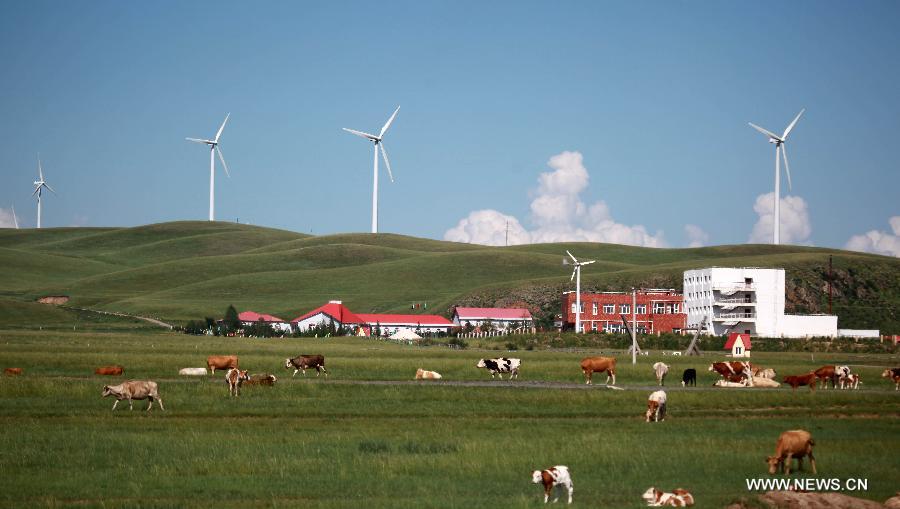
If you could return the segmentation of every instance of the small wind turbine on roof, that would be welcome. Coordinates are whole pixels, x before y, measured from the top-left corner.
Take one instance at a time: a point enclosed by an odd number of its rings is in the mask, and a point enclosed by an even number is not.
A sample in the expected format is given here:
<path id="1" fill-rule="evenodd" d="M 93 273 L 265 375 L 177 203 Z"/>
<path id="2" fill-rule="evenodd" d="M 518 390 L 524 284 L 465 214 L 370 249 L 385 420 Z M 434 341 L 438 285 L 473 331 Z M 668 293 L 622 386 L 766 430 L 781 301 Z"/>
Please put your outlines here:
<path id="1" fill-rule="evenodd" d="M 788 161 L 786 154 L 786 138 L 795 126 L 806 109 L 802 109 L 791 123 L 787 127 L 782 135 L 779 136 L 767 130 L 752 123 L 748 123 L 752 128 L 769 137 L 768 141 L 776 146 L 775 161 L 775 179 L 774 202 L 773 244 L 777 245 L 780 244 L 780 157 L 783 157 L 788 180 L 789 190 L 792 190 L 791 178 Z"/>
<path id="2" fill-rule="evenodd" d="M 563 264 L 566 265 L 570 263 L 574 265 L 574 269 L 569 281 L 576 280 L 576 309 L 575 313 L 576 317 L 576 333 L 584 332 L 581 329 L 581 321 L 580 317 L 581 313 L 580 278 L 581 267 L 596 262 L 593 260 L 580 262 L 567 250 L 566 252 L 571 259 L 571 263 L 568 259 L 563 258 Z"/>
<path id="3" fill-rule="evenodd" d="M 219 146 L 219 139 L 231 113 L 228 113 L 213 140 L 192 138 L 185 138 L 189 141 L 206 144 L 210 147 L 210 174 L 209 221 L 214 221 L 214 194 L 215 172 L 215 155 L 217 154 L 222 164 L 226 174 L 230 179 L 230 174 L 220 149 Z"/>
<path id="4" fill-rule="evenodd" d="M 392 174 L 389 160 L 384 147 L 383 138 L 399 111 L 400 107 L 398 106 L 381 130 L 378 136 L 344 127 L 343 130 L 372 141 L 374 146 L 373 181 L 372 226 L 372 233 L 378 233 L 378 173 L 379 147 L 383 157 L 391 182 L 394 180 Z"/>
<path id="5" fill-rule="evenodd" d="M 44 187 L 55 194 L 57 194 L 46 182 L 42 173 L 42 166 L 40 156 L 38 157 L 39 180 L 34 182 L 35 189 L 32 195 L 33 196 L 37 195 L 37 228 L 41 228 L 42 202 L 42 191 Z"/>

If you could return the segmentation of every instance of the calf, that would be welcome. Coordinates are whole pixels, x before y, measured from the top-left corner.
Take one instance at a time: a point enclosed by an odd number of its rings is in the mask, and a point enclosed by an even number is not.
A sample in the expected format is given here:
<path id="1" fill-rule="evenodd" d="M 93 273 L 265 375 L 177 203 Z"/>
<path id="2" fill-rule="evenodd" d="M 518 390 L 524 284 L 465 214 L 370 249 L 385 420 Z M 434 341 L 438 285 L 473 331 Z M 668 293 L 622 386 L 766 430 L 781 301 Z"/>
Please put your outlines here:
<path id="1" fill-rule="evenodd" d="M 685 387 L 689 385 L 696 387 L 696 383 L 697 375 L 695 368 L 688 368 L 683 371 L 682 380 L 682 386 Z"/>
<path id="2" fill-rule="evenodd" d="M 678 507 L 687 507 L 694 505 L 694 500 L 692 496 L 687 490 L 681 489 L 677 489 L 670 493 L 663 492 L 651 486 L 641 497 L 646 501 L 648 506 L 655 507 L 665 506 Z"/>
<path id="3" fill-rule="evenodd" d="M 594 372 L 607 372 L 607 376 L 606 385 L 612 378 L 612 385 L 616 384 L 616 358 L 612 357 L 586 357 L 581 362 L 581 368 L 586 380 L 586 384 L 592 385 L 592 376 Z"/>
<path id="4" fill-rule="evenodd" d="M 554 487 L 559 487 L 557 494 L 553 502 L 557 502 L 559 498 L 559 492 L 565 489 L 568 493 L 568 504 L 572 504 L 572 497 L 574 489 L 568 467 L 562 465 L 558 465 L 545 470 L 534 470 L 532 476 L 532 482 L 535 484 L 543 484 L 545 497 L 543 503 L 547 503 Z"/>
<path id="5" fill-rule="evenodd" d="M 208 373 L 206 368 L 198 367 L 200 368 L 183 368 L 179 370 L 179 375 L 188 376 L 204 376 Z"/>
<path id="6" fill-rule="evenodd" d="M 814 371 L 817 381 L 816 379 L 817 385 L 820 380 L 823 389 L 827 389 L 827 384 L 830 379 L 832 388 L 836 388 L 836 380 L 837 376 L 836 371 L 836 367 L 832 365 L 827 365 L 819 368 Z"/>
<path id="7" fill-rule="evenodd" d="M 664 391 L 659 390 L 652 393 L 649 397 L 645 416 L 646 422 L 655 422 L 664 421 L 667 408 L 667 397 Z"/>
<path id="8" fill-rule="evenodd" d="M 210 371 L 210 375 L 214 375 L 216 369 L 222 370 L 229 369 L 238 369 L 239 363 L 238 355 L 229 355 L 227 356 L 208 356 L 207 361 L 207 367 Z"/>
<path id="9" fill-rule="evenodd" d="M 328 374 L 325 365 L 325 359 L 323 355 L 317 354 L 312 355 L 303 355 L 293 358 L 285 359 L 285 368 L 289 369 L 293 368 L 294 370 L 292 377 L 296 375 L 298 371 L 302 371 L 303 375 L 305 376 L 306 369 L 316 369 L 318 378 L 320 373 L 324 373 L 327 379 Z"/>
<path id="10" fill-rule="evenodd" d="M 138 400 L 149 399 L 149 404 L 146 410 L 149 412 L 152 408 L 153 402 L 158 400 L 160 408 L 164 411 L 163 403 L 158 394 L 158 386 L 156 382 L 150 381 L 126 381 L 121 384 L 113 386 L 104 386 L 101 397 L 113 396 L 117 399 L 112 409 L 114 411 L 121 400 L 128 399 L 130 410 L 133 410 L 133 400 Z"/>
<path id="11" fill-rule="evenodd" d="M 653 363 L 653 367 L 657 381 L 658 386 L 664 386 L 664 379 L 667 374 L 668 370 L 668 366 L 664 363 L 658 362 L 654 364 Z"/>
<path id="12" fill-rule="evenodd" d="M 248 385 L 260 385 L 273 386 L 277 382 L 277 378 L 273 375 L 267 373 L 262 375 L 252 375 L 244 382 Z"/>
<path id="13" fill-rule="evenodd" d="M 97 375 L 116 376 L 120 376 L 124 374 L 124 367 L 117 365 L 113 365 L 109 366 L 100 367 L 95 369 L 95 374 Z"/>
<path id="14" fill-rule="evenodd" d="M 815 372 L 811 372 L 804 375 L 788 376 L 783 377 L 783 383 L 789 384 L 795 391 L 798 386 L 808 385 L 811 391 L 814 391 L 817 384 L 817 377 Z"/>
<path id="15" fill-rule="evenodd" d="M 784 470 L 784 475 L 789 475 L 790 469 L 791 458 L 797 458 L 798 462 L 798 469 L 802 471 L 802 457 L 809 456 L 812 470 L 812 474 L 816 474 L 815 460 L 812 449 L 815 444 L 810 433 L 804 430 L 790 430 L 782 433 L 779 437 L 776 446 L 775 455 L 767 457 L 768 469 L 769 474 L 775 474 L 778 469 Z"/>
<path id="16" fill-rule="evenodd" d="M 858 389 L 858 386 L 860 382 L 859 375 L 851 373 L 846 375 L 842 375 L 839 379 L 840 387 L 842 390 L 846 388 Z"/>
<path id="17" fill-rule="evenodd" d="M 890 379 L 895 383 L 895 390 L 900 390 L 900 368 L 891 368 L 886 370 L 882 373 L 882 377 Z"/>
<path id="18" fill-rule="evenodd" d="M 22 374 L 24 369 L 20 368 L 5 368 L 4 371 L 4 375 L 9 376 L 17 376 Z"/>
<path id="19" fill-rule="evenodd" d="M 231 396 L 238 397 L 240 388 L 244 381 L 249 379 L 247 370 L 241 370 L 234 368 L 230 368 L 226 374 L 225 379 L 226 382 L 229 387 L 229 395 Z"/>
<path id="20" fill-rule="evenodd" d="M 439 373 L 432 371 L 423 370 L 422 368 L 418 368 L 416 373 L 415 380 L 419 380 L 426 379 L 424 380 L 435 379 L 440 379 L 443 377 Z"/>
<path id="21" fill-rule="evenodd" d="M 494 359 L 480 359 L 476 365 L 476 368 L 483 368 L 489 371 L 493 380 L 495 373 L 502 381 L 502 373 L 509 373 L 509 380 L 517 378 L 521 360 L 516 358 L 496 358 Z"/>

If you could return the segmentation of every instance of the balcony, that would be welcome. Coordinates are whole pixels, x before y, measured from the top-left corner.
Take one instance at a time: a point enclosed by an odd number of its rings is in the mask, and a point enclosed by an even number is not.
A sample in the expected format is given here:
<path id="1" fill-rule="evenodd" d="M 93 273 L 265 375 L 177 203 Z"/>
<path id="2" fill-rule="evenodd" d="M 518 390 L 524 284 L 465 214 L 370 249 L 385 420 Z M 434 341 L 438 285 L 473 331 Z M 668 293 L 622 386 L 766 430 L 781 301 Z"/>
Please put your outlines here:
<path id="1" fill-rule="evenodd" d="M 715 316 L 713 318 L 714 321 L 732 321 L 736 320 L 743 321 L 755 321 L 756 314 L 752 312 L 748 313 L 744 312 L 738 313 L 722 313 Z"/>
<path id="2" fill-rule="evenodd" d="M 755 306 L 756 302 L 751 301 L 747 301 L 744 297 L 728 298 L 723 297 L 719 297 L 715 299 L 716 305 L 723 304 L 738 304 L 750 306 Z"/>
<path id="3" fill-rule="evenodd" d="M 714 283 L 712 286 L 713 291 L 717 291 L 724 295 L 731 295 L 735 293 L 743 291 L 748 292 L 755 292 L 755 285 L 752 283 Z"/>

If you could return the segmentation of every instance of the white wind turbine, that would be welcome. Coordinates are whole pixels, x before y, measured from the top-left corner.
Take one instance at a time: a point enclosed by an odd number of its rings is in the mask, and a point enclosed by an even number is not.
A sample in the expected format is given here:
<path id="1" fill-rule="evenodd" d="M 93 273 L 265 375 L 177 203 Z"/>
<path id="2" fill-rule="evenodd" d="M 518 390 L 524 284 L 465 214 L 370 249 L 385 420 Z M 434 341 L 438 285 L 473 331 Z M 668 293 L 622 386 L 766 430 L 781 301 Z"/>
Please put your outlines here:
<path id="1" fill-rule="evenodd" d="M 562 263 L 567 264 L 571 263 L 575 266 L 570 280 L 575 279 L 576 281 L 576 333 L 584 332 L 581 329 L 581 306 L 580 283 L 580 272 L 582 266 L 594 263 L 594 260 L 580 262 L 568 251 L 566 251 L 572 262 L 564 258 Z"/>
<path id="2" fill-rule="evenodd" d="M 14 221 L 15 229 L 19 229 L 19 225 L 17 219 L 15 209 L 13 204 L 11 207 Z"/>
<path id="3" fill-rule="evenodd" d="M 210 181 L 209 214 L 209 221 L 214 221 L 214 195 L 215 173 L 215 156 L 217 153 L 226 174 L 230 179 L 230 174 L 220 149 L 218 146 L 220 137 L 230 115 L 229 112 L 216 134 L 214 140 L 190 138 L 186 138 L 186 140 L 198 143 L 209 145 L 210 149 Z"/>
<path id="4" fill-rule="evenodd" d="M 42 199 L 42 189 L 46 188 L 55 194 L 57 193 L 45 182 L 42 172 L 42 165 L 41 165 L 40 156 L 38 162 L 39 176 L 39 180 L 34 182 L 35 189 L 32 196 L 37 195 L 37 228 L 41 228 Z"/>
<path id="5" fill-rule="evenodd" d="M 775 183 L 773 237 L 775 245 L 780 245 L 780 156 L 783 157 L 789 186 L 789 190 L 792 190 L 791 178 L 788 161 L 786 154 L 786 139 L 806 109 L 802 109 L 791 123 L 787 127 L 781 137 L 752 123 L 748 123 L 752 127 L 769 138 L 769 142 L 775 144 L 776 148 L 775 161 Z"/>
<path id="6" fill-rule="evenodd" d="M 377 136 L 363 132 L 345 128 L 343 130 L 367 139 L 374 143 L 373 197 L 372 210 L 372 233 L 378 233 L 378 158 L 379 146 L 388 171 L 391 182 L 393 182 L 393 178 L 389 161 L 383 143 L 383 138 L 399 111 L 400 107 L 398 106 L 381 130 Z"/>

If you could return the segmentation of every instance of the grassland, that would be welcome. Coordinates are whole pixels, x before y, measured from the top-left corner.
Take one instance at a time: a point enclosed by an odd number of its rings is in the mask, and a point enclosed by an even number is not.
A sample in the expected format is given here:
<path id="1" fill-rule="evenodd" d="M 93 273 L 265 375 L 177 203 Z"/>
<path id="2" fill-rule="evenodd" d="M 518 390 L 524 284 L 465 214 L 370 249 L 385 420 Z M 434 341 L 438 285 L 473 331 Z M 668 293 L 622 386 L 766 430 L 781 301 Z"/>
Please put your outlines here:
<path id="1" fill-rule="evenodd" d="M 520 351 L 523 364 L 520 382 L 497 381 L 486 387 L 454 384 L 486 380 L 486 373 L 473 367 L 477 358 L 500 353 L 410 346 L 352 338 L 263 340 L 187 336 L 154 331 L 44 330 L 0 329 L 0 358 L 5 366 L 23 366 L 26 375 L 0 380 L 0 507 L 390 507 L 542 507 L 539 487 L 530 484 L 530 470 L 566 463 L 573 473 L 578 507 L 641 508 L 640 494 L 649 486 L 686 487 L 694 493 L 700 507 L 719 507 L 747 495 L 744 478 L 765 477 L 764 456 L 771 453 L 777 435 L 786 429 L 807 428 L 814 434 L 820 478 L 868 478 L 869 491 L 858 495 L 881 501 L 896 492 L 900 466 L 895 457 L 900 442 L 900 395 L 878 375 L 884 366 L 900 364 L 898 356 L 849 354 L 760 354 L 753 360 L 787 374 L 827 363 L 849 363 L 864 379 L 861 391 L 713 390 L 705 365 L 714 358 L 666 358 L 674 375 L 668 382 L 670 419 L 660 424 L 644 424 L 641 414 L 654 381 L 650 365 L 661 358 L 645 357 L 634 368 L 620 356 L 619 391 L 582 385 L 577 361 L 590 351 Z M 101 386 L 117 380 L 92 375 L 93 367 L 114 363 L 125 365 L 128 378 L 158 380 L 167 412 L 111 411 L 112 401 L 99 399 Z M 180 367 L 202 366 L 208 354 L 237 353 L 243 367 L 280 376 L 273 388 L 245 388 L 241 398 L 229 399 L 220 377 L 185 380 L 175 375 Z M 324 353 L 331 375 L 329 379 L 292 377 L 281 366 L 284 358 L 301 353 Z M 410 380 L 417 366 L 442 372 L 447 383 L 415 383 Z M 674 378 L 687 366 L 699 368 L 699 388 L 682 389 Z"/>

